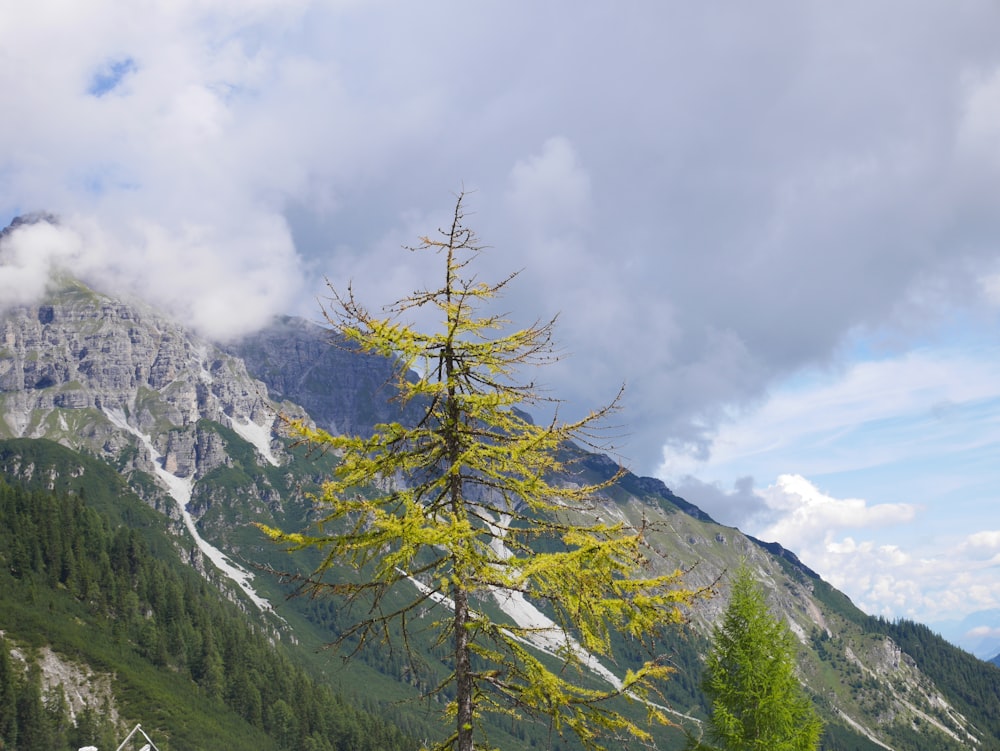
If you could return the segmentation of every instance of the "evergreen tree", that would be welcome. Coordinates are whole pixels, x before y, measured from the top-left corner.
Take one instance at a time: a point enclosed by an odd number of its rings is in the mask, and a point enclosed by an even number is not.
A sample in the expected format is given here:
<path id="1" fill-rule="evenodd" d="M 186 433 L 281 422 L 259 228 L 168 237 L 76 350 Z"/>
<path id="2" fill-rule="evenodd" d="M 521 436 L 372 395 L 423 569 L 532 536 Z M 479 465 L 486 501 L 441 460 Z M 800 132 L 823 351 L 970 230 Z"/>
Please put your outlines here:
<path id="1" fill-rule="evenodd" d="M 0 566 L 0 613 L 3 617 L 3 632 L 0 636 L 0 750 L 115 748 L 120 739 L 107 698 L 104 706 L 83 708 L 72 723 L 63 687 L 42 691 L 42 675 L 38 663 L 29 659 L 26 669 L 9 654 L 14 640 L 48 645 L 75 661 L 121 675 L 114 701 L 122 712 L 147 716 L 155 705 L 156 722 L 169 729 L 179 747 L 192 748 L 193 737 L 211 738 L 225 727 L 232 729 L 239 713 L 256 727 L 264 727 L 264 709 L 278 707 L 269 719 L 285 748 L 300 748 L 308 735 L 317 751 L 334 751 L 334 747 L 363 751 L 413 748 L 414 743 L 390 725 L 391 718 L 374 722 L 340 702 L 282 654 L 284 648 L 271 642 L 266 632 L 246 622 L 244 613 L 220 598 L 214 587 L 170 553 L 165 561 L 154 555 L 143 535 L 122 525 L 116 529 L 106 517 L 67 496 L 12 486 L 0 479 L 0 560 L 11 561 L 19 529 L 44 529 L 44 515 L 60 514 L 61 535 L 31 541 L 38 554 L 25 556 L 25 569 Z M 47 580 L 52 561 L 60 561 L 58 550 L 72 550 L 83 590 Z M 176 673 L 196 683 L 198 710 L 192 717 L 190 697 L 177 696 Z M 37 588 L 41 608 L 34 613 L 23 593 Z M 173 637 L 183 643 L 183 654 L 174 654 L 162 647 Z M 340 732 L 340 722 L 359 726 L 367 718 L 370 724 L 355 733 Z M 18 441 L 18 455 L 44 444 Z M 54 475 L 35 455 L 38 476 Z M 225 740 L 212 741 L 204 748 L 228 748 Z M 157 663 L 162 681 L 147 669 Z M 252 732 L 246 735 L 266 742 L 264 733 Z M 36 502 L 47 493 L 57 502 Z M 101 589 L 85 583 L 102 581 Z M 120 565 L 109 565 L 113 555 Z"/>
<path id="2" fill-rule="evenodd" d="M 11 662 L 6 640 L 0 634 L 0 749 L 13 748 L 16 740 L 17 702 L 17 685 L 15 673 Z"/>
<path id="3" fill-rule="evenodd" d="M 47 692 L 44 703 L 51 740 L 51 749 L 67 748 L 69 735 L 72 724 L 69 707 L 63 686 L 60 684 Z"/>
<path id="4" fill-rule="evenodd" d="M 715 630 L 703 680 L 703 688 L 711 703 L 711 715 L 707 724 L 709 740 L 725 751 L 813 751 L 818 748 L 823 725 L 795 673 L 795 641 L 788 626 L 769 612 L 763 590 L 748 567 L 742 566 L 733 577 L 730 600 L 721 624 Z"/>
<path id="5" fill-rule="evenodd" d="M 98 709 L 86 705 L 77 715 L 75 725 L 69 730 L 69 748 L 77 749 L 87 746 L 94 746 L 100 749 L 114 749 L 118 742 L 108 705 Z"/>
<path id="6" fill-rule="evenodd" d="M 394 358 L 399 366 L 396 384 L 402 401 L 423 412 L 416 424 L 384 424 L 370 437 L 331 435 L 301 422 L 290 423 L 294 435 L 343 457 L 318 501 L 326 514 L 316 535 L 266 530 L 276 541 L 323 550 L 323 562 L 302 588 L 314 594 L 323 590 L 370 598 L 368 616 L 347 630 L 343 638 L 383 638 L 397 625 L 406 637 L 407 618 L 440 603 L 449 614 L 437 624 L 442 643 L 450 643 L 451 676 L 436 689 L 449 698 L 456 731 L 438 748 L 471 751 L 479 717 L 487 713 L 549 717 L 558 731 L 571 728 L 587 747 L 598 747 L 603 732 L 649 739 L 649 730 L 606 705 L 611 697 L 644 698 L 670 670 L 652 658 L 625 676 L 623 686 L 605 691 L 584 685 L 590 678 L 588 655 L 609 656 L 613 629 L 641 640 L 682 619 L 680 608 L 692 599 L 678 572 L 662 575 L 644 574 L 643 530 L 601 522 L 590 504 L 603 486 L 557 482 L 572 440 L 593 445 L 593 425 L 614 409 L 614 403 L 574 423 L 533 424 L 521 410 L 543 400 L 533 385 L 516 382 L 518 369 L 553 360 L 552 321 L 509 333 L 502 317 L 481 312 L 515 276 L 494 284 L 479 283 L 467 268 L 482 250 L 474 233 L 464 225 L 463 195 L 458 197 L 451 223 L 436 240 L 425 236 L 416 250 L 435 252 L 445 261 L 441 287 L 417 292 L 392 306 L 382 318 L 368 312 L 349 291 L 335 295 L 326 318 L 347 341 L 363 351 Z M 553 618 L 553 628 L 492 621 L 474 602 L 527 596 Z M 402 319 L 417 309 L 437 311 L 441 328 L 425 334 Z M 340 563 L 365 571 L 357 584 L 327 578 Z M 544 636 L 559 665 L 527 645 Z M 652 704 L 645 705 L 653 721 L 666 724 L 668 719 Z M 389 593 L 405 598 L 405 604 L 389 606 Z"/>
<path id="7" fill-rule="evenodd" d="M 299 736 L 298 722 L 294 710 L 284 699 L 278 699 L 266 710 L 267 726 L 268 732 L 278 743 L 281 749 L 297 749 Z"/>
<path id="8" fill-rule="evenodd" d="M 41 671 L 37 664 L 32 663 L 29 667 L 19 691 L 16 708 L 17 720 L 17 747 L 25 749 L 44 749 L 52 747 L 53 733 L 42 695 L 42 686 Z"/>

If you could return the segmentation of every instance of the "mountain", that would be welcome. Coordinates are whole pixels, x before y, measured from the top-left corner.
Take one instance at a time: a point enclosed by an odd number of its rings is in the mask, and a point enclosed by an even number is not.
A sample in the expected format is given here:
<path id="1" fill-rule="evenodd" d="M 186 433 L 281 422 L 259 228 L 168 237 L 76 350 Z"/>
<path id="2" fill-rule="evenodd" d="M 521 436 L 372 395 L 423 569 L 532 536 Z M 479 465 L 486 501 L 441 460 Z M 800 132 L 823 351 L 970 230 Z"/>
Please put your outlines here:
<path id="1" fill-rule="evenodd" d="M 396 652 L 365 650 L 345 665 L 316 649 L 343 628 L 350 616 L 336 600 L 286 599 L 292 588 L 261 568 L 309 570 L 310 553 L 291 559 L 264 540 L 251 522 L 260 521 L 287 529 L 304 528 L 313 516 L 307 493 L 329 475 L 334 459 L 293 447 L 281 436 L 279 414 L 304 417 L 329 430 L 367 433 L 379 421 L 413 419 L 396 401 L 388 380 L 393 363 L 348 349 L 321 326 L 285 317 L 257 334 L 224 346 L 206 340 L 141 303 L 104 295 L 65 275 L 38 303 L 10 308 L 0 316 L 0 469 L 6 485 L 72 505 L 79 498 L 101 518 L 89 527 L 142 532 L 144 555 L 168 563 L 182 580 L 192 575 L 245 626 L 349 705 L 372 710 L 405 731 L 393 743 L 435 732 L 435 710 L 417 697 L 440 674 L 444 657 L 431 640 L 417 646 L 418 663 Z M 692 609 L 689 625 L 663 646 L 678 670 L 665 689 L 677 722 L 694 730 L 706 707 L 697 685 L 708 633 L 726 603 L 723 573 L 747 561 L 768 586 L 770 606 L 786 618 L 801 642 L 800 674 L 827 722 L 824 749 L 1000 749 L 1000 671 L 949 645 L 924 626 L 870 618 L 777 543 L 762 542 L 719 524 L 657 480 L 629 474 L 608 490 L 599 513 L 646 526 L 661 567 L 687 570 L 686 583 L 719 590 Z M 111 646 L 81 651 L 76 641 L 49 629 L 39 636 L 40 614 L 25 605 L 15 623 L 7 610 L 0 610 L 0 627 L 12 653 L 24 645 L 73 652 L 84 670 L 108 674 L 99 664 Z M 136 622 L 134 666 L 115 667 L 117 673 L 193 675 L 183 644 L 193 631 L 163 625 L 160 635 L 174 634 L 173 652 L 143 649 L 142 624 Z M 81 595 L 51 572 L 40 551 L 29 583 L 48 592 L 39 605 L 76 613 Z M 510 750 L 552 746 L 548 729 L 527 723 L 493 727 L 494 743 Z M 279 725 L 258 700 L 236 702 L 233 722 L 274 739 Z M 153 704 L 114 689 L 100 700 L 120 708 L 119 715 L 138 722 Z M 578 450 L 584 481 L 611 478 L 618 466 L 607 457 Z M 117 644 L 114 607 L 92 614 L 97 642 Z M 183 735 L 178 712 L 159 716 L 160 727 L 181 749 Z M 668 728 L 657 741 L 660 748 L 681 748 L 683 735 Z M 604 667 L 620 674 L 628 665 L 628 644 L 621 641 L 622 664 Z M 188 689 L 205 692 L 196 676 Z M 214 741 L 199 748 L 229 748 Z"/>
<path id="2" fill-rule="evenodd" d="M 371 435 L 376 424 L 399 419 L 407 419 L 406 409 L 393 402 L 394 392 L 387 386 L 394 374 L 392 364 L 386 359 L 360 353 L 326 328 L 299 318 L 280 317 L 263 329 L 227 347 L 229 353 L 244 362 L 247 370 L 266 385 L 269 397 L 276 401 L 286 400 L 302 407 L 319 426 L 332 433 Z M 414 419 L 418 412 L 411 406 L 409 417 Z"/>
<path id="3" fill-rule="evenodd" d="M 983 659 L 989 659 L 1000 654 L 1000 608 L 973 612 L 960 620 L 943 621 L 927 624 L 951 642 L 962 647 Z"/>

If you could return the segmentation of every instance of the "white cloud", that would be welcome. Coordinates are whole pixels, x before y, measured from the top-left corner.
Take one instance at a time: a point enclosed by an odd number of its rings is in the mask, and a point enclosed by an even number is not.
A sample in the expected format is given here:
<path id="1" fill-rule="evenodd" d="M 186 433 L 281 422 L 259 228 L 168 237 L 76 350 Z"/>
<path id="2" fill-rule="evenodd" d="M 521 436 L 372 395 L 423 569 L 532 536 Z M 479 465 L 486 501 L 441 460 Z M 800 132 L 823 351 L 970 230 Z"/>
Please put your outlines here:
<path id="1" fill-rule="evenodd" d="M 782 545 L 796 551 L 814 550 L 821 546 L 837 545 L 834 541 L 837 534 L 844 530 L 861 530 L 908 523 L 914 520 L 917 511 L 912 505 L 903 503 L 870 505 L 862 498 L 839 499 L 822 492 L 811 482 L 799 475 L 781 475 L 774 484 L 760 491 L 770 513 L 779 518 L 755 530 L 755 534 L 770 540 L 780 541 Z M 842 543 L 857 549 L 850 537 Z M 889 554 L 894 551 L 883 550 L 881 554 Z"/>
<path id="2" fill-rule="evenodd" d="M 991 638 L 1000 638 L 1000 627 L 979 626 L 971 629 L 967 632 L 967 636 L 974 639 Z"/>
<path id="3" fill-rule="evenodd" d="M 66 227 L 52 224 L 46 220 L 31 224 L 26 224 L 7 234 L 0 245 L 0 306 L 4 307 L 28 303 L 42 295 L 46 289 L 54 268 L 71 268 L 82 252 L 82 243 L 79 235 Z"/>
<path id="4" fill-rule="evenodd" d="M 290 309 L 302 286 L 302 271 L 282 209 L 283 195 L 302 184 L 303 160 L 288 149 L 308 149 L 311 140 L 289 138 L 268 124 L 289 115 L 287 108 L 247 108 L 256 96 L 266 98 L 273 36 L 299 11 L 291 4 L 262 2 L 253 5 L 156 2 L 137 8 L 97 2 L 84 9 L 43 2 L 13 25 L 0 22 L 0 28 L 17 28 L 17 34 L 1 34 L 6 62 L 0 68 L 0 91 L 17 104 L 0 121 L 0 134 L 11 156 L 0 168 L 0 203 L 8 207 L 43 208 L 59 214 L 63 233 L 75 242 L 73 263 L 64 265 L 100 288 L 140 295 L 212 336 L 229 337 L 258 328 L 270 315 Z M 41 255 L 28 267 L 21 263 L 6 267 L 4 274 L 42 273 Z M 42 227 L 15 239 L 16 243 L 39 240 L 36 234 L 55 231 Z M 21 287 L 33 294 L 40 291 L 37 283 Z M 58 56 L 38 53 L 59 48 Z"/>
<path id="5" fill-rule="evenodd" d="M 157 224 L 145 223 L 136 226 L 129 266 L 102 270 L 101 275 L 106 278 L 119 273 L 134 289 L 139 278 L 138 290 L 146 300 L 172 311 L 183 320 L 211 337 L 226 339 L 256 330 L 266 323 L 275 312 L 287 308 L 300 288 L 299 265 L 287 226 L 279 215 L 253 216 L 241 227 L 220 228 L 216 226 L 191 225 L 168 229 Z"/>
<path id="6" fill-rule="evenodd" d="M 994 530 L 975 532 L 967 537 L 964 547 L 972 549 L 995 550 L 1000 550 L 1000 531 Z"/>
<path id="7" fill-rule="evenodd" d="M 45 221 L 20 226 L 7 234 L 0 248 L 0 299 L 5 304 L 30 303 L 44 294 L 53 271 L 73 274 L 104 292 L 136 294 L 207 335 L 222 340 L 239 336 L 264 326 L 272 314 L 288 305 L 300 286 L 298 261 L 286 226 L 279 217 L 263 215 L 221 236 L 218 227 L 190 225 L 172 231 L 151 222 L 135 222 L 128 231 L 109 236 L 96 221 L 71 217 L 56 224 Z"/>
<path id="8" fill-rule="evenodd" d="M 742 480 L 742 491 L 707 493 L 704 484 L 682 479 L 673 485 L 724 523 L 735 523 L 757 537 L 779 541 L 868 612 L 931 621 L 953 618 L 1000 604 L 1000 533 L 996 532 L 995 488 L 1000 476 L 993 459 L 1000 444 L 1000 368 L 986 346 L 922 349 L 891 358 L 861 362 L 843 370 L 799 377 L 778 390 L 755 410 L 748 410 L 719 431 L 709 457 L 701 462 L 669 453 L 667 466 L 681 466 L 720 483 Z M 766 488 L 755 488 L 749 476 L 778 478 Z"/>
<path id="9" fill-rule="evenodd" d="M 849 595 L 866 612 L 893 617 L 903 616 L 926 623 L 951 619 L 977 611 L 995 608 L 1000 604 L 1000 590 L 989 581 L 989 568 L 951 548 L 941 547 L 930 557 L 918 557 L 893 551 L 888 557 L 877 552 L 852 554 L 846 557 L 831 556 L 825 562 L 835 573 L 827 577 L 830 582 Z"/>
<path id="10" fill-rule="evenodd" d="M 913 527 L 921 523 L 921 511 L 911 504 L 873 504 L 858 498 L 839 499 L 819 490 L 814 483 L 800 476 L 782 476 L 772 485 L 755 493 L 764 506 L 743 528 L 760 539 L 780 542 L 868 613 L 893 617 L 905 616 L 923 622 L 938 621 L 1000 606 L 1000 587 L 991 580 L 991 572 L 1000 562 L 1000 556 L 990 555 L 1000 548 L 1000 533 L 993 531 L 975 533 L 962 540 L 952 541 L 946 536 L 930 542 L 917 542 L 911 534 Z"/>

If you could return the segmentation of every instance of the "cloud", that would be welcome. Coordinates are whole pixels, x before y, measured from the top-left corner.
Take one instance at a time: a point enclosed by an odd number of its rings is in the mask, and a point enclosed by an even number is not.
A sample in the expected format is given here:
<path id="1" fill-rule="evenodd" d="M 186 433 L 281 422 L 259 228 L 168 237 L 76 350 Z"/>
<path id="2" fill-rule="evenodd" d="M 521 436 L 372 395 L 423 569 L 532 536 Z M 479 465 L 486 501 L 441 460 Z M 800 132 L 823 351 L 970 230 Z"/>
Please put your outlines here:
<path id="1" fill-rule="evenodd" d="M 1000 531 L 991 530 L 974 533 L 966 539 L 966 546 L 970 548 L 985 549 L 991 550 L 1000 549 Z"/>
<path id="2" fill-rule="evenodd" d="M 996 574 L 1000 560 L 1000 536 L 995 525 L 995 490 L 1000 474 L 995 462 L 1000 414 L 1000 373 L 989 341 L 963 327 L 947 347 L 923 348 L 887 358 L 863 360 L 848 367 L 801 374 L 781 385 L 755 409 L 732 414 L 713 439 L 710 456 L 700 460 L 677 452 L 665 453 L 664 479 L 723 523 L 734 524 L 757 537 L 780 542 L 869 613 L 936 623 L 1000 605 Z M 749 474 L 777 478 L 763 489 L 744 479 Z M 719 479 L 710 484 L 687 479 L 685 472 Z M 727 492 L 723 483 L 743 482 Z"/>
<path id="3" fill-rule="evenodd" d="M 872 503 L 860 498 L 837 498 L 818 489 L 815 484 L 801 476 L 785 475 L 766 488 L 753 491 L 746 480 L 731 494 L 724 494 L 729 502 L 738 498 L 746 511 L 743 529 L 761 539 L 780 542 L 833 585 L 848 595 L 864 612 L 891 617 L 907 617 L 923 622 L 941 621 L 974 611 L 1000 607 L 1000 592 L 989 577 L 999 560 L 1000 532 L 985 530 L 955 541 L 946 535 L 920 543 L 908 535 L 908 530 L 920 522 L 921 509 L 908 503 Z M 879 542 L 877 537 L 895 539 L 900 542 Z"/>
<path id="4" fill-rule="evenodd" d="M 824 553 L 814 556 L 810 566 L 824 566 L 829 573 L 823 577 L 846 594 L 866 612 L 891 617 L 905 617 L 925 623 L 944 621 L 976 611 L 997 608 L 1000 602 L 997 589 L 989 580 L 989 567 L 964 555 L 956 548 L 941 546 L 922 555 L 893 546 L 851 542 L 833 546 Z"/>
<path id="5" fill-rule="evenodd" d="M 0 126 L 10 157 L 1 167 L 0 202 L 8 212 L 37 206 L 58 213 L 63 236 L 74 238 L 73 264 L 63 264 L 102 290 L 142 296 L 213 337 L 228 338 L 260 327 L 273 314 L 290 309 L 302 287 L 302 267 L 282 210 L 282 195 L 302 180 L 303 160 L 288 153 L 285 136 L 271 127 L 276 119 L 266 108 L 248 113 L 247 104 L 258 95 L 267 100 L 269 36 L 285 28 L 279 17 L 294 18 L 294 6 L 260 2 L 245 12 L 237 6 L 153 3 L 139 11 L 96 2 L 80 15 L 67 8 L 61 25 L 46 24 L 43 12 L 21 18 L 17 35 L 3 38 L 10 63 L 0 75 L 2 93 L 18 104 Z M 39 228 L 15 234 L 15 242 L 37 245 L 51 229 Z M 47 256 L 39 255 L 29 269 L 37 276 Z M 38 56 L 39 49 L 61 49 L 58 56 Z M 278 76 L 292 63 L 277 65 Z"/>
<path id="6" fill-rule="evenodd" d="M 420 264 L 397 249 L 435 228 L 413 220 L 447 215 L 452 190 L 474 186 L 474 224 L 492 250 L 483 261 L 484 277 L 525 269 L 506 302 L 519 322 L 560 312 L 559 338 L 570 358 L 541 377 L 577 414 L 602 403 L 625 381 L 626 454 L 639 472 L 654 471 L 663 446 L 692 460 L 710 455 L 719 426 L 802 367 L 837 363 L 852 335 L 889 330 L 904 350 L 942 315 L 988 304 L 1000 233 L 1000 161 L 990 157 L 996 136 L 991 124 L 1000 54 L 987 31 L 1000 20 L 991 6 L 838 5 L 727 7 L 647 4 L 636 14 L 560 1 L 530 10 L 452 2 L 403 9 L 378 2 L 152 2 L 133 7 L 100 0 L 79 7 L 46 0 L 0 10 L 0 93 L 11 105 L 0 122 L 0 218 L 42 208 L 99 229 L 100 253 L 120 254 L 120 263 L 102 262 L 114 283 L 163 299 L 205 328 L 216 317 L 219 332 L 238 330 L 231 300 L 259 298 L 253 310 L 313 314 L 323 274 L 380 294 L 426 276 Z M 217 301 L 206 300 L 205 273 L 216 279 Z M 145 259 L 162 277 L 155 283 L 130 253 Z"/>
<path id="7" fill-rule="evenodd" d="M 963 96 L 957 135 L 957 143 L 963 155 L 970 159 L 985 159 L 997 164 L 1000 159 L 1000 67 L 987 71 L 968 71 L 963 78 Z"/>
<path id="8" fill-rule="evenodd" d="M 53 269 L 70 266 L 81 255 L 82 244 L 79 236 L 70 229 L 50 222 L 43 217 L 35 217 L 0 235 L 0 304 L 4 308 L 30 302 L 42 295 L 48 286 Z"/>
<path id="9" fill-rule="evenodd" d="M 688 474 L 672 486 L 672 492 L 693 503 L 721 523 L 746 529 L 757 520 L 774 518 L 765 498 L 754 489 L 754 479 L 749 476 L 739 478 L 734 482 L 732 491 L 727 491 L 718 483 L 705 482 Z"/>
<path id="10" fill-rule="evenodd" d="M 212 338 L 224 340 L 257 330 L 268 322 L 274 313 L 288 307 L 300 288 L 299 263 L 286 225 L 280 216 L 264 214 L 249 218 L 239 227 L 223 227 L 192 224 L 169 228 L 150 222 L 136 223 L 127 237 L 128 253 L 116 249 L 110 254 L 116 265 L 95 268 L 91 274 L 116 286 L 134 290 L 147 301 L 174 313 L 179 319 Z"/>
<path id="11" fill-rule="evenodd" d="M 878 614 L 925 613 L 932 598 L 929 591 L 941 585 L 931 577 L 938 573 L 899 545 L 880 543 L 867 539 L 874 531 L 888 529 L 891 534 L 917 521 L 918 509 L 908 504 L 871 504 L 859 498 L 840 499 L 820 490 L 806 478 L 796 475 L 783 475 L 766 488 L 755 489 L 751 477 L 741 478 L 730 493 L 713 484 L 703 483 L 693 478 L 686 478 L 673 489 L 724 523 L 734 523 L 746 532 L 766 541 L 778 541 L 826 579 L 854 599 L 857 604 L 868 612 Z"/>
<path id="12" fill-rule="evenodd" d="M 994 530 L 986 530 L 971 534 L 959 545 L 958 550 L 967 559 L 976 561 L 978 565 L 984 564 L 1000 565 L 1000 531 Z"/>
<path id="13" fill-rule="evenodd" d="M 1000 638 L 1000 627 L 977 626 L 971 629 L 966 633 L 966 636 L 972 639 Z"/>
<path id="14" fill-rule="evenodd" d="M 806 371 L 785 382 L 776 384 L 770 397 L 749 408 L 728 414 L 711 437 L 708 454 L 700 456 L 666 447 L 659 475 L 668 478 L 709 471 L 726 477 L 750 473 L 773 477 L 787 472 L 791 465 L 795 472 L 810 476 L 924 460 L 928 462 L 945 455 L 974 449 L 994 440 L 993 423 L 999 407 L 1000 366 L 978 342 L 968 347 L 956 346 L 917 349 L 896 356 L 864 360 L 843 368 Z"/>
<path id="15" fill-rule="evenodd" d="M 840 531 L 847 530 L 859 530 L 910 523 L 917 514 L 913 505 L 902 503 L 869 505 L 864 499 L 857 498 L 839 499 L 822 492 L 811 482 L 799 475 L 781 475 L 775 483 L 760 491 L 767 508 L 779 517 L 774 521 L 758 529 L 759 535 L 769 540 L 779 540 L 785 546 L 793 550 L 806 550 L 820 545 L 829 546 Z"/>
<path id="16" fill-rule="evenodd" d="M 30 303 L 45 293 L 54 272 L 72 274 L 105 292 L 137 294 L 147 302 L 174 314 L 177 319 L 218 340 L 230 339 L 255 330 L 267 323 L 273 312 L 287 305 L 297 290 L 297 261 L 286 225 L 278 218 L 263 216 L 221 237 L 216 227 L 188 225 L 175 232 L 149 222 L 136 222 L 127 235 L 107 235 L 95 222 L 74 218 L 24 223 L 7 231 L 0 241 L 0 299 L 6 305 Z"/>

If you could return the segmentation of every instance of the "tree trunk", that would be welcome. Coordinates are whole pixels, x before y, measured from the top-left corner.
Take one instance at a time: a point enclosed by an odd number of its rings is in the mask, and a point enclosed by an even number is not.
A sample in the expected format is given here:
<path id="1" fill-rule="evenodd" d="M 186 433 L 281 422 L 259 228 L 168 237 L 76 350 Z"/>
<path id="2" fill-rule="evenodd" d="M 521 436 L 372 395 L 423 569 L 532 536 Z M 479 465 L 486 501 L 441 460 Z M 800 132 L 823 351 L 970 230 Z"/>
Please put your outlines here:
<path id="1" fill-rule="evenodd" d="M 473 751 L 473 694 L 474 690 L 467 624 L 469 620 L 469 598 L 467 590 L 457 584 L 453 588 L 453 595 L 455 610 L 454 626 L 455 630 L 454 642 L 456 666 L 457 712 L 457 732 L 456 751 Z"/>

